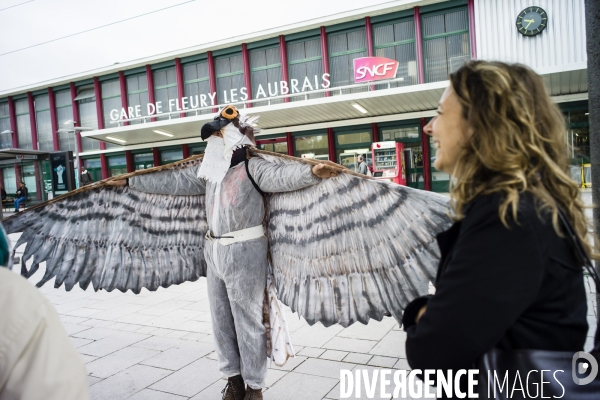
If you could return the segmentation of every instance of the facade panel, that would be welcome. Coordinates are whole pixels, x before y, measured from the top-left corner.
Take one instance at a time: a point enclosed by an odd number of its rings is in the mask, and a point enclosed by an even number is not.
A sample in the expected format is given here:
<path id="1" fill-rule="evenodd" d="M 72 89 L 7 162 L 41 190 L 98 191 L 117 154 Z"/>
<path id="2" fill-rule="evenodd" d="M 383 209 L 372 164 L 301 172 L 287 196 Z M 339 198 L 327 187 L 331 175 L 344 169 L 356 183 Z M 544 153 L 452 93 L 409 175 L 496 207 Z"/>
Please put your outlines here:
<path id="1" fill-rule="evenodd" d="M 49 102 L 49 95 L 36 96 L 34 101 L 35 107 L 38 138 L 38 149 L 44 151 L 53 151 L 54 147 L 52 134 L 51 113 Z"/>
<path id="2" fill-rule="evenodd" d="M 26 149 L 32 149 L 31 121 L 30 120 L 28 100 L 26 98 L 24 99 L 15 100 L 16 122 L 18 134 L 18 140 L 19 148 Z"/>
<path id="3" fill-rule="evenodd" d="M 485 60 L 496 60 L 508 62 L 519 62 L 536 69 L 544 68 L 561 65 L 583 63 L 587 62 L 585 25 L 585 16 L 584 0 L 537 0 L 533 3 L 525 0 L 475 0 L 475 19 L 477 50 L 478 58 Z M 533 5 L 538 6 L 544 9 L 548 15 L 548 22 L 547 27 L 541 34 L 531 37 L 525 37 L 518 32 L 516 25 L 517 17 L 522 10 Z"/>
<path id="4" fill-rule="evenodd" d="M 11 132 L 10 117 L 8 101 L 0 104 L 0 148 L 12 148 L 12 134 Z M 7 133 L 1 133 L 5 131 Z"/>

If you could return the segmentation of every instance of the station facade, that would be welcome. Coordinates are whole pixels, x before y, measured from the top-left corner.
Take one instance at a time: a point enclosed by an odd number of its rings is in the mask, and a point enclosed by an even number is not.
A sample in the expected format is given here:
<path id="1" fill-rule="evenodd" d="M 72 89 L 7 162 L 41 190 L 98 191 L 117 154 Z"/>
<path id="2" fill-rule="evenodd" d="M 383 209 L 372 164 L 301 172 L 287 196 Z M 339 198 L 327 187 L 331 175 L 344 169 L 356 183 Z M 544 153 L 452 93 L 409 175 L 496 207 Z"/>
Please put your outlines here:
<path id="1" fill-rule="evenodd" d="M 570 147 L 574 179 L 582 181 L 581 166 L 589 163 L 589 148 L 584 0 L 485 0 L 413 1 L 402 0 L 218 42 L 100 69 L 93 72 L 0 93 L 0 182 L 10 195 L 22 180 L 28 185 L 31 198 L 46 199 L 51 171 L 45 156 L 54 151 L 79 151 L 82 162 L 95 180 L 177 161 L 203 152 L 205 145 L 199 137 L 200 128 L 223 105 L 233 103 L 245 113 L 261 115 L 257 143 L 261 149 L 302 157 L 327 159 L 355 169 L 358 154 L 365 154 L 370 162 L 385 166 L 402 159 L 406 185 L 441 192 L 448 191 L 449 176 L 432 167 L 431 141 L 422 128 L 434 114 L 438 100 L 448 83 L 447 76 L 470 58 L 524 63 L 543 76 L 552 97 L 562 107 L 568 126 L 564 136 Z M 382 57 L 397 61 L 397 71 L 393 79 L 356 84 L 355 58 Z M 537 12 L 545 26 L 537 34 L 525 35 L 517 22 L 524 12 Z M 372 152 L 374 143 L 403 152 Z"/>

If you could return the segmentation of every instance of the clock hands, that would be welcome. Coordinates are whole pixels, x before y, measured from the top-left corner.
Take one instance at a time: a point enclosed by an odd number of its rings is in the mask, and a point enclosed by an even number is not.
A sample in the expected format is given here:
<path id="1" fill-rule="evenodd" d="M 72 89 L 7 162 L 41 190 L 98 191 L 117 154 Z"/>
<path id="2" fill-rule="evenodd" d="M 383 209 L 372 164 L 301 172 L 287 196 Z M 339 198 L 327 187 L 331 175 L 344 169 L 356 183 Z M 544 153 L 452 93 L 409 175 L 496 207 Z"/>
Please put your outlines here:
<path id="1" fill-rule="evenodd" d="M 528 20 L 524 20 L 524 22 L 529 22 L 527 26 L 526 25 L 525 29 L 529 29 L 528 28 L 534 21 L 535 23 L 534 19 L 530 19 Z"/>

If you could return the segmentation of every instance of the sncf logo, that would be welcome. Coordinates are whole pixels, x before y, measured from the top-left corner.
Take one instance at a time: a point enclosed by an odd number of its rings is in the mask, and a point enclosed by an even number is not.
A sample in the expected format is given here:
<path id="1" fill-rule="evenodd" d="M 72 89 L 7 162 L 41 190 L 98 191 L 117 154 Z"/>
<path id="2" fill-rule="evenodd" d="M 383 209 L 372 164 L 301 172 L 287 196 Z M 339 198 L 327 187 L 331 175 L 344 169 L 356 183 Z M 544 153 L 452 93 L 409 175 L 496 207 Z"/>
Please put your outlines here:
<path id="1" fill-rule="evenodd" d="M 393 79 L 396 75 L 399 63 L 396 61 L 391 59 L 380 57 L 364 57 L 354 59 L 354 79 L 355 83 L 359 83 L 387 79 Z"/>

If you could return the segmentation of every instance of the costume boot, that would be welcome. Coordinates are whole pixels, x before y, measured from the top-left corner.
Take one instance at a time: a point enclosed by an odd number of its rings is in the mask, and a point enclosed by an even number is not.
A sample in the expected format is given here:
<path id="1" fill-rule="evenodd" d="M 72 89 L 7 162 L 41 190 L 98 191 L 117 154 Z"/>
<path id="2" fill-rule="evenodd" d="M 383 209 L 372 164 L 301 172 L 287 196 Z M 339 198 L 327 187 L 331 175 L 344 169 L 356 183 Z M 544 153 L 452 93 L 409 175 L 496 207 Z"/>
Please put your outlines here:
<path id="1" fill-rule="evenodd" d="M 246 393 L 244 399 L 242 400 L 263 400 L 262 389 L 258 389 L 254 390 L 248 386 L 246 389 Z"/>
<path id="2" fill-rule="evenodd" d="M 245 399 L 244 381 L 240 375 L 237 375 L 232 377 L 228 378 L 228 381 L 225 387 L 222 391 L 223 395 L 222 400 L 241 400 Z"/>

